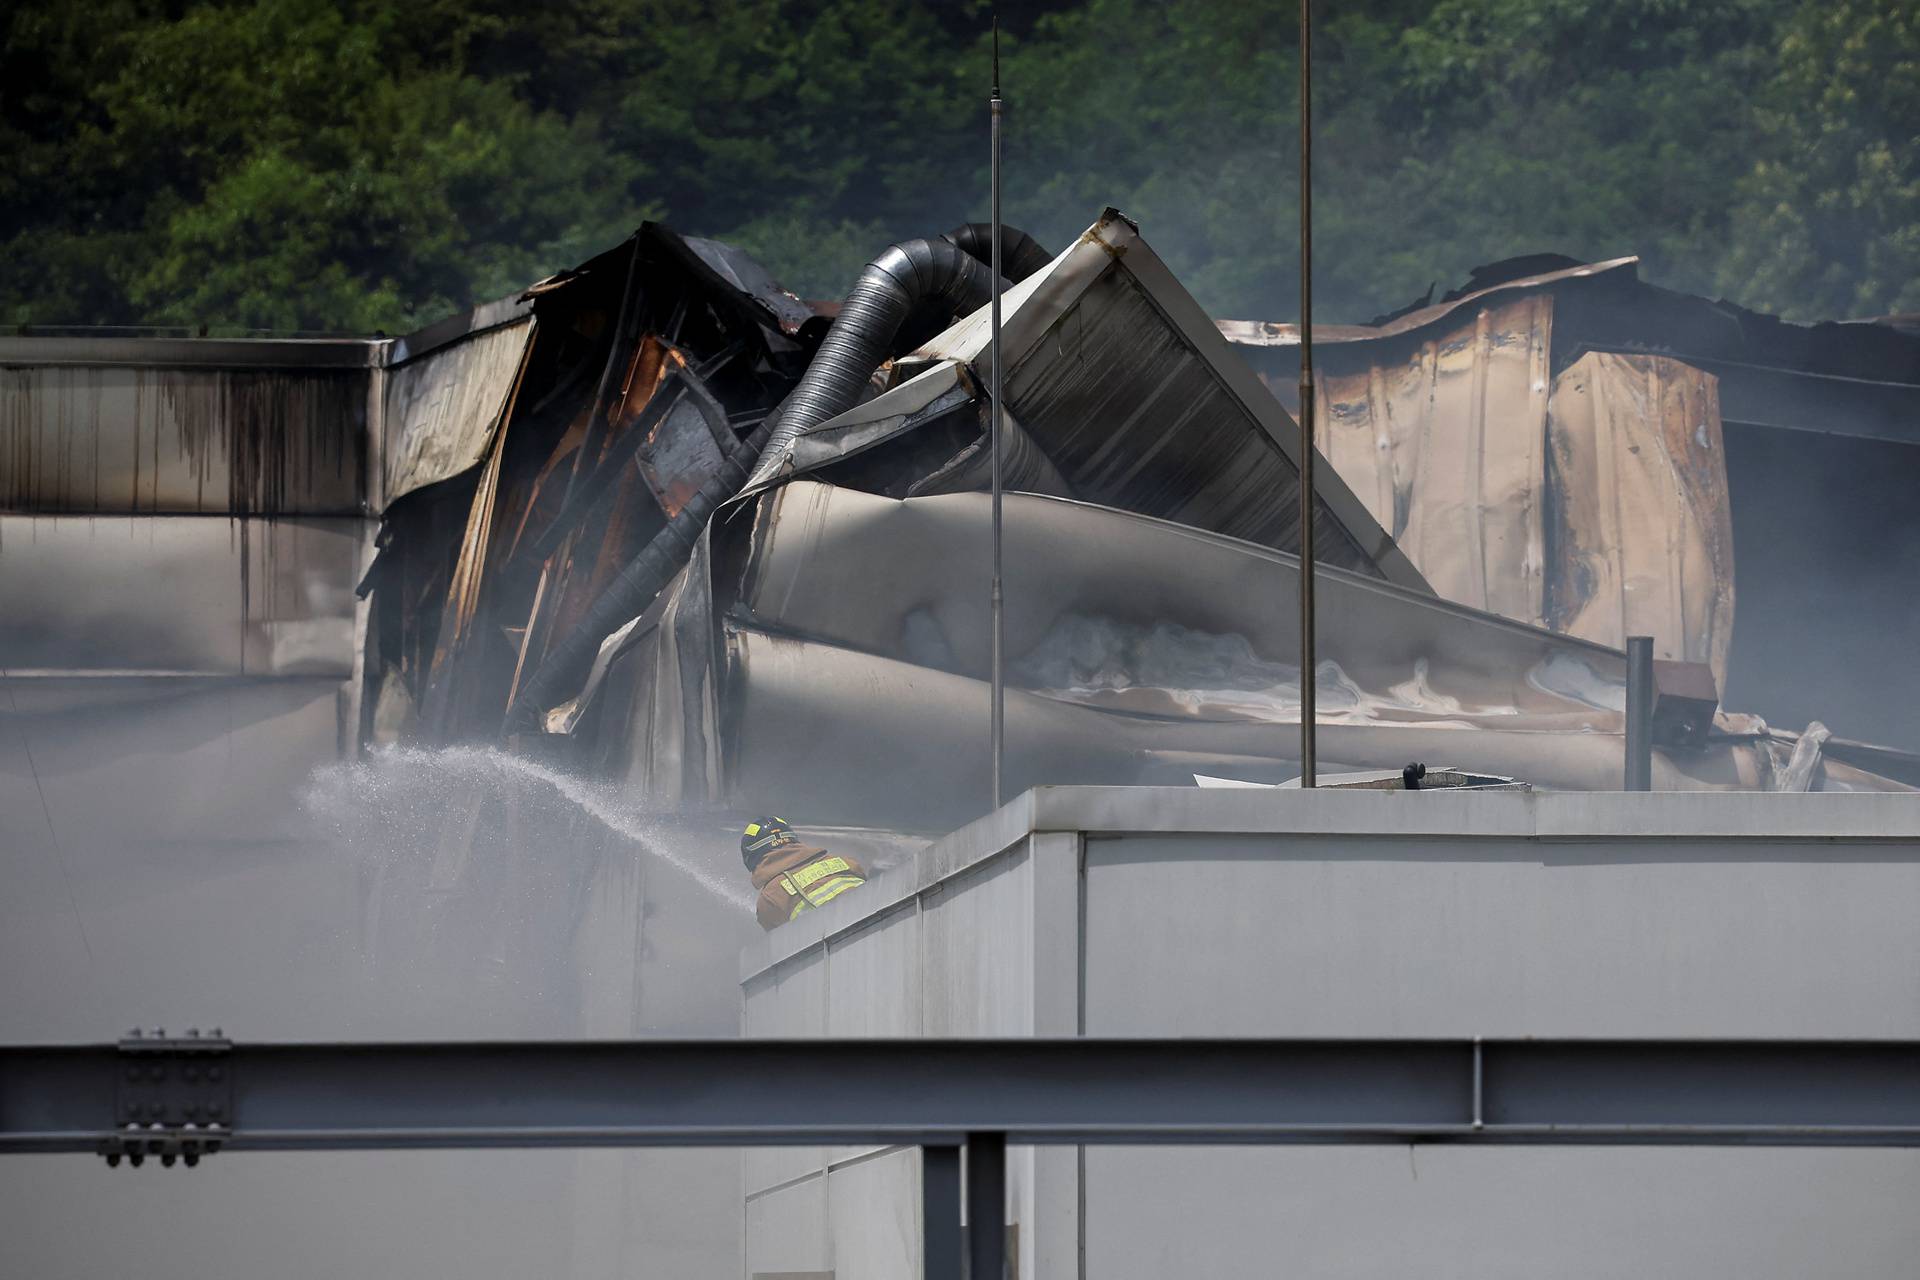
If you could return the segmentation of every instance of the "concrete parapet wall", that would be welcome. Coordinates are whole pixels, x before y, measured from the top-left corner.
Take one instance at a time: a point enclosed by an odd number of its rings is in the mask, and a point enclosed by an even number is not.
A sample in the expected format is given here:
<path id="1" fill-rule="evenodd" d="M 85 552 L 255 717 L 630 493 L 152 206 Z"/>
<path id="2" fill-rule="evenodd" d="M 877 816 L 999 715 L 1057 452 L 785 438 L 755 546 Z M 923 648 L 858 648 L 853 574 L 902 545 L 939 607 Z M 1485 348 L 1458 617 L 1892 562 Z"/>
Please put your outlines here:
<path id="1" fill-rule="evenodd" d="M 1472 1036 L 1894 1039 L 1920 1037 L 1920 796 L 1705 794 L 1435 794 L 1056 788 L 1038 790 L 929 847 L 914 861 L 755 943 L 742 960 L 747 1035 Z M 1704 1259 L 1725 1259 L 1728 1275 L 1879 1274 L 1920 1250 L 1920 1229 L 1888 1197 L 1920 1198 L 1920 1156 L 1910 1152 L 1220 1149 L 1087 1148 L 1015 1152 L 1009 1181 L 1021 1276 L 1269 1274 L 1291 1257 L 1318 1274 L 1700 1274 Z M 829 1270 L 840 1276 L 901 1274 L 917 1264 L 917 1162 L 910 1152 L 807 1151 L 748 1156 L 748 1271 Z M 795 1214 L 818 1227 L 804 1238 L 775 1225 Z M 1827 1223 L 1820 1232 L 1784 1232 L 1785 1221 Z"/>

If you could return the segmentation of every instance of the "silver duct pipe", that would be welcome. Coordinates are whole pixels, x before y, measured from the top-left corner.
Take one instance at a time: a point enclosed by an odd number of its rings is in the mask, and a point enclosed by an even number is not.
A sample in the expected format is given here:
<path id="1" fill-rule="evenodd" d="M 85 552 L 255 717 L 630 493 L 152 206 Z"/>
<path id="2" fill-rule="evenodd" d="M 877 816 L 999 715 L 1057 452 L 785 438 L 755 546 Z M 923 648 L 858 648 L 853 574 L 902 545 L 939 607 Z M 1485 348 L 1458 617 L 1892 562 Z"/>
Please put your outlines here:
<path id="1" fill-rule="evenodd" d="M 794 438 L 857 404 L 862 388 L 886 357 L 902 326 L 916 311 L 938 308 L 943 318 L 969 313 L 990 300 L 992 269 L 974 252 L 991 251 L 993 235 L 976 224 L 966 224 L 936 240 L 912 240 L 890 246 L 863 271 L 799 384 L 758 429 L 739 443 L 721 468 L 609 585 L 576 626 L 556 643 L 524 684 L 509 711 L 504 728 L 509 733 L 540 728 L 543 714 L 576 692 L 606 636 L 644 611 L 686 562 L 697 539 L 715 510 L 743 489 L 770 479 Z M 1001 244 L 1017 281 L 1052 258 L 1023 232 L 1006 227 Z"/>
<path id="2" fill-rule="evenodd" d="M 801 381 L 777 412 L 778 420 L 747 484 L 756 486 L 770 479 L 795 438 L 856 404 L 862 388 L 890 352 L 890 346 L 908 318 L 917 308 L 939 306 L 946 315 L 969 313 L 988 301 L 992 282 L 990 266 L 955 243 L 953 239 L 905 241 L 890 247 L 864 269 Z"/>

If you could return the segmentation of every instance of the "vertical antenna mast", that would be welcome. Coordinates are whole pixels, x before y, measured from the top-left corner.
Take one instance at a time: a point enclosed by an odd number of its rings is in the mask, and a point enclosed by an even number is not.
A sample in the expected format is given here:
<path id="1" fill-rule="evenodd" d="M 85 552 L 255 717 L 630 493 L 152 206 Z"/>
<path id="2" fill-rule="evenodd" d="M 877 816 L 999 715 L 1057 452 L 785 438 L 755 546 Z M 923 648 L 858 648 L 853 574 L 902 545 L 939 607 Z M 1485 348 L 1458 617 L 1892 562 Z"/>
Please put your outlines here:
<path id="1" fill-rule="evenodd" d="M 996 810 L 1003 802 L 1004 710 L 1002 552 L 1002 374 L 1001 307 L 1002 255 L 1001 189 L 1001 131 L 1003 104 L 1000 88 L 997 11 L 996 4 L 992 30 L 992 87 L 990 95 L 991 195 L 991 315 L 990 432 L 992 555 L 990 608 L 991 616 L 991 673 L 990 751 L 992 778 L 992 804 Z"/>
<path id="2" fill-rule="evenodd" d="M 1314 513 L 1315 509 L 1313 428 L 1315 401 L 1312 355 L 1311 192 L 1311 0 L 1300 0 L 1300 55 L 1299 78 L 1300 110 L 1300 250 L 1299 501 L 1301 517 L 1300 556 L 1300 671 L 1301 787 L 1316 787 L 1316 702 Z"/>

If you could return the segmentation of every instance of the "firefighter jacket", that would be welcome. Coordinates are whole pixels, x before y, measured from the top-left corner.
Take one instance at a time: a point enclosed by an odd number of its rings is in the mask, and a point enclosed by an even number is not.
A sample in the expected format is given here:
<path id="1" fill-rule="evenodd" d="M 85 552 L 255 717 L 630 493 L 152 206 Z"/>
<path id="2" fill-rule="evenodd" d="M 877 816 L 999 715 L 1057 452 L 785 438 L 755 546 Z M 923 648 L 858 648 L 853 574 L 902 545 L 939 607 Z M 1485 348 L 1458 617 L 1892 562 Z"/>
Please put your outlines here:
<path id="1" fill-rule="evenodd" d="M 854 858 L 796 842 L 774 848 L 752 872 L 752 882 L 759 891 L 755 915 L 764 929 L 771 930 L 811 908 L 823 905 L 848 889 L 864 883 L 869 872 Z"/>

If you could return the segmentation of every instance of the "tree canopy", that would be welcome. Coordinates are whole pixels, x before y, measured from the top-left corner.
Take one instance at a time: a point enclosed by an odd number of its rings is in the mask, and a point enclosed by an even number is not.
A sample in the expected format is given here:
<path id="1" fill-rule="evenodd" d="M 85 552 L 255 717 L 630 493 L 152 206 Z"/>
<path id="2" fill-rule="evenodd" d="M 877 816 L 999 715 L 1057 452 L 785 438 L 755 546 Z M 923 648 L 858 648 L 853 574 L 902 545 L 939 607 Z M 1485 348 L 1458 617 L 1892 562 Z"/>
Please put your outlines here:
<path id="1" fill-rule="evenodd" d="M 14 0 L 0 24 L 0 319 L 12 324 L 204 324 L 220 328 L 400 331 L 583 259 L 648 218 L 743 244 L 799 292 L 834 297 L 889 239 L 934 232 L 986 211 L 986 4 L 973 0 L 562 0 L 535 6 L 490 0 Z M 1904 0 L 1322 0 L 1315 41 L 1316 314 L 1361 321 L 1498 257 L 1547 249 L 1592 259 L 1639 253 L 1649 279 L 1805 319 L 1920 310 L 1920 19 Z M 1006 217 L 1057 246 L 1110 204 L 1130 214 L 1207 308 L 1222 316 L 1289 318 L 1296 308 L 1297 33 L 1292 0 L 1009 0 L 1001 6 L 1009 121 Z"/>

